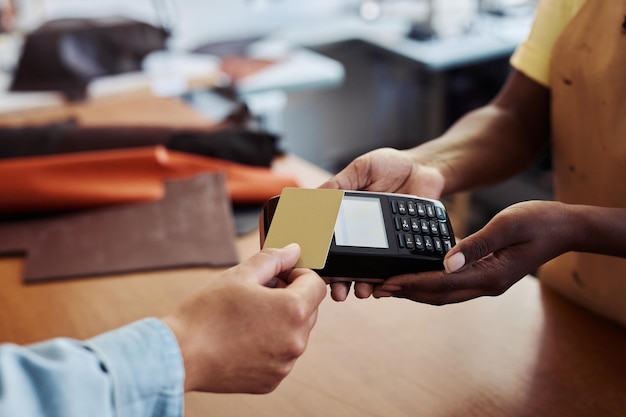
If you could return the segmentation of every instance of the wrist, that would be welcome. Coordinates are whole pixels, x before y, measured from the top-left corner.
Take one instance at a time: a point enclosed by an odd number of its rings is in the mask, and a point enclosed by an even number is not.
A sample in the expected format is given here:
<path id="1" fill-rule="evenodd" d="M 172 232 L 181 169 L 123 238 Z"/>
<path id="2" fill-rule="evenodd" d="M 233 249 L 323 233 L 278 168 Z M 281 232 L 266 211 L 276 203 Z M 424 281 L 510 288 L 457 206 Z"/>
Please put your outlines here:
<path id="1" fill-rule="evenodd" d="M 588 210 L 588 206 L 555 202 L 553 204 L 557 206 L 561 214 L 561 218 L 554 220 L 560 223 L 561 232 L 559 235 L 562 242 L 565 247 L 563 253 L 570 251 L 583 252 L 590 252 L 595 244 L 593 237 L 594 233 L 593 218 L 593 213 Z"/>
<path id="2" fill-rule="evenodd" d="M 602 207 L 587 205 L 579 205 L 569 204 L 568 207 L 569 216 L 571 219 L 569 224 L 572 231 L 572 250 L 579 252 L 595 253 L 622 257 L 626 256 L 626 241 L 624 237 L 626 233 L 626 209 L 613 207 Z"/>
<path id="3" fill-rule="evenodd" d="M 184 381 L 184 391 L 187 392 L 197 390 L 196 377 L 193 369 L 199 368 L 195 364 L 193 349 L 191 349 L 191 342 L 189 337 L 187 336 L 188 332 L 184 331 L 185 327 L 181 321 L 173 315 L 169 315 L 160 319 L 165 323 L 175 337 L 178 344 L 182 359 L 185 374 Z"/>
<path id="4" fill-rule="evenodd" d="M 450 155 L 445 149 L 439 149 L 435 145 L 435 141 L 431 141 L 419 146 L 405 151 L 413 163 L 414 168 L 413 176 L 419 183 L 421 188 L 426 187 L 435 191 L 435 195 L 428 197 L 435 198 L 439 198 L 442 196 L 451 194 L 457 191 L 449 186 L 454 183 L 454 173 L 449 162 Z M 424 184 L 425 180 L 429 184 Z"/>
<path id="5" fill-rule="evenodd" d="M 576 227 L 578 214 L 572 205 L 560 202 L 554 201 L 548 203 L 547 210 L 553 213 L 547 217 L 547 221 L 553 225 L 552 228 L 554 228 L 552 236 L 560 242 L 561 249 L 559 254 L 575 250 L 580 240 L 581 229 Z"/>

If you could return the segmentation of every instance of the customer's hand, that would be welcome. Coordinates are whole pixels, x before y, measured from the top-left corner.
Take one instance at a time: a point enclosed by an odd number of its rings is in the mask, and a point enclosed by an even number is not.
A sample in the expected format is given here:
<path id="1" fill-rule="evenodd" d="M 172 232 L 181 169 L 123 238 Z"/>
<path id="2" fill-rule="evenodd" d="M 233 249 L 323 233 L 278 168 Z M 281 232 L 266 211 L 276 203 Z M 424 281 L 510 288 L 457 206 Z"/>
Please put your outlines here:
<path id="1" fill-rule="evenodd" d="M 436 305 L 460 302 L 482 296 L 491 296 L 500 295 L 527 274 L 535 272 L 538 267 L 547 261 L 571 249 L 581 239 L 580 234 L 568 215 L 568 206 L 558 202 L 532 201 L 510 206 L 498 214 L 481 230 L 471 235 L 457 244 L 446 256 L 444 263 L 447 272 L 441 271 L 391 277 L 374 290 L 373 297 L 398 297 Z"/>
<path id="2" fill-rule="evenodd" d="M 185 390 L 227 393 L 265 393 L 273 391 L 292 368 L 297 358 L 302 355 L 308 342 L 310 332 L 316 322 L 318 306 L 325 296 L 326 288 L 324 281 L 312 271 L 307 269 L 292 269 L 301 254 L 298 245 L 290 245 L 282 249 L 266 249 L 211 280 L 205 288 L 182 304 L 175 313 L 162 319 L 173 331 L 180 345 L 186 371 Z"/>
<path id="3" fill-rule="evenodd" d="M 411 194 L 423 197 L 437 199 L 441 196 L 444 184 L 444 177 L 434 168 L 417 163 L 407 151 L 401 151 L 389 148 L 382 148 L 367 153 L 355 159 L 347 167 L 332 178 L 319 187 L 325 188 Z M 331 295 L 334 300 L 341 301 L 346 299 L 350 289 L 350 282 L 331 283 Z M 368 283 L 356 283 L 354 291 L 357 298 L 366 298 L 371 295 L 374 287 Z"/>

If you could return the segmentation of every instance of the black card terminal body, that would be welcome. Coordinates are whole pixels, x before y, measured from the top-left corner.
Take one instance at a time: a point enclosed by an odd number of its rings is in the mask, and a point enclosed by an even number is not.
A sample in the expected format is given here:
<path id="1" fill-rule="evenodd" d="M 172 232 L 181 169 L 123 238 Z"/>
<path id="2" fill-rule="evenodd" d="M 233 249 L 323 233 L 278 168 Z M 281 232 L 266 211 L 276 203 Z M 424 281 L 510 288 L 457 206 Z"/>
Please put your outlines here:
<path id="1" fill-rule="evenodd" d="M 357 191 L 345 191 L 342 199 L 325 265 L 322 269 L 315 270 L 330 282 L 342 280 L 378 282 L 395 275 L 443 269 L 443 257 L 455 244 L 455 239 L 446 208 L 440 201 L 411 195 Z M 280 197 L 276 196 L 267 202 L 260 219 L 261 237 L 261 246 L 270 228 Z"/>

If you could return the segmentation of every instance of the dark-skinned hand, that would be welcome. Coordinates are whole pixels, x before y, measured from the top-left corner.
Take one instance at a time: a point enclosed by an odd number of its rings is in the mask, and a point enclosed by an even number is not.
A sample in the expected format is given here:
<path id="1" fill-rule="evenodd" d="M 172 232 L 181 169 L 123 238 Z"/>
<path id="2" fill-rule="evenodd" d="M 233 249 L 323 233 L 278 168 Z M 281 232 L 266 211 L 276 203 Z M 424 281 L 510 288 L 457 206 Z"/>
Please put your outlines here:
<path id="1" fill-rule="evenodd" d="M 539 201 L 530 201 L 512 205 L 498 214 L 482 229 L 459 242 L 446 256 L 444 263 L 447 271 L 442 271 L 402 275 L 390 278 L 381 285 L 374 287 L 373 297 L 396 297 L 410 299 L 414 301 L 437 305 L 460 302 L 479 297 L 500 295 L 526 275 L 535 271 L 543 263 L 569 250 L 576 239 L 576 228 L 567 220 L 568 205 L 556 202 Z"/>

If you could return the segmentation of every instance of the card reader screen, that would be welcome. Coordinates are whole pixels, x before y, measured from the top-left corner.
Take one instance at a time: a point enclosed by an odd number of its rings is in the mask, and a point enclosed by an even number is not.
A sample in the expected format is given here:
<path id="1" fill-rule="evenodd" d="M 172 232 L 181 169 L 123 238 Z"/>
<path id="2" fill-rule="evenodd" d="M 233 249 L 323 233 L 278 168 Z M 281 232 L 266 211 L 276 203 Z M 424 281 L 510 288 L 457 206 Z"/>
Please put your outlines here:
<path id="1" fill-rule="evenodd" d="M 344 196 L 341 204 L 334 231 L 336 245 L 342 246 L 366 247 L 371 248 L 389 248 L 381 205 L 379 198 Z"/>

